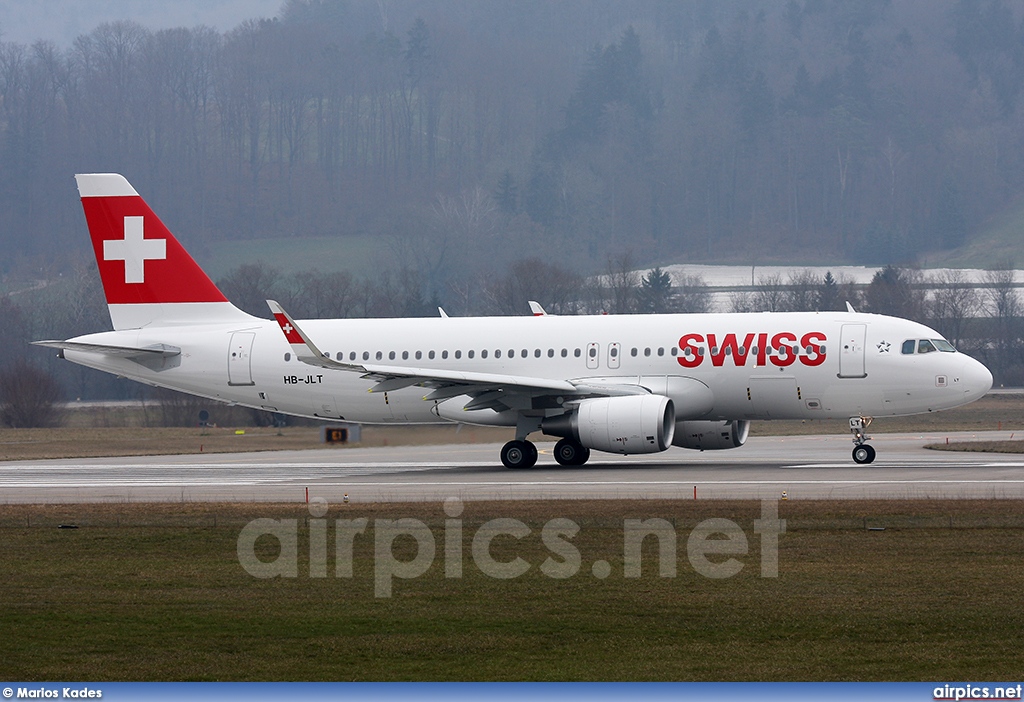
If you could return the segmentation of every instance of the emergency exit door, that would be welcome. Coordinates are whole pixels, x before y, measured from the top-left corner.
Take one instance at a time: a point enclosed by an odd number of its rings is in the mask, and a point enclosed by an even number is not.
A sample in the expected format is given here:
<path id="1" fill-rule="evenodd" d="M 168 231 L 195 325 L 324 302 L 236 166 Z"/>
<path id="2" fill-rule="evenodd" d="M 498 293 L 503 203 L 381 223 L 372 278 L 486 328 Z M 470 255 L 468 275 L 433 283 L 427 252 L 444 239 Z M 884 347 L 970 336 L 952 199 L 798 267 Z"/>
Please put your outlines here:
<path id="1" fill-rule="evenodd" d="M 228 384 L 232 386 L 239 386 L 254 385 L 251 368 L 251 354 L 255 336 L 255 332 L 236 332 L 231 334 L 228 357 Z"/>
<path id="2" fill-rule="evenodd" d="M 866 324 L 845 324 L 841 327 L 840 350 L 840 363 L 839 378 L 866 378 L 865 360 L 866 330 Z"/>

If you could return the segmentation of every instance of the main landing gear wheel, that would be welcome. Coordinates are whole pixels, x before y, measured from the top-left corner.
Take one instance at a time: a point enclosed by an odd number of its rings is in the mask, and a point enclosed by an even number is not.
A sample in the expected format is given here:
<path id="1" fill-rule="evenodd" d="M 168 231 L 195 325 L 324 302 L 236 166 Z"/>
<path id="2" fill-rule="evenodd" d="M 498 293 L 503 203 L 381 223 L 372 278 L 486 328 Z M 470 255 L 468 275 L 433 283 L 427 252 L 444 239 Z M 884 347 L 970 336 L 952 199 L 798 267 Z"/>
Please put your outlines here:
<path id="1" fill-rule="evenodd" d="M 866 443 L 871 438 L 864 433 L 870 424 L 873 418 L 869 417 L 854 416 L 849 419 L 850 430 L 853 435 L 854 448 L 852 454 L 853 460 L 858 464 L 869 464 L 874 461 L 876 454 L 875 449 Z"/>
<path id="2" fill-rule="evenodd" d="M 524 468 L 529 468 L 535 465 L 538 457 L 538 452 L 534 444 L 528 441 L 522 440 L 514 440 L 505 444 L 501 451 L 501 461 L 506 467 L 511 469 Z"/>
<path id="3" fill-rule="evenodd" d="M 555 459 L 560 465 L 567 466 L 580 466 L 585 464 L 589 460 L 590 454 L 590 449 L 571 439 L 564 438 L 557 442 L 554 448 L 554 455 Z"/>
<path id="4" fill-rule="evenodd" d="M 852 452 L 853 460 L 859 464 L 869 464 L 874 461 L 876 454 L 875 448 L 867 444 L 863 444 L 855 447 Z"/>

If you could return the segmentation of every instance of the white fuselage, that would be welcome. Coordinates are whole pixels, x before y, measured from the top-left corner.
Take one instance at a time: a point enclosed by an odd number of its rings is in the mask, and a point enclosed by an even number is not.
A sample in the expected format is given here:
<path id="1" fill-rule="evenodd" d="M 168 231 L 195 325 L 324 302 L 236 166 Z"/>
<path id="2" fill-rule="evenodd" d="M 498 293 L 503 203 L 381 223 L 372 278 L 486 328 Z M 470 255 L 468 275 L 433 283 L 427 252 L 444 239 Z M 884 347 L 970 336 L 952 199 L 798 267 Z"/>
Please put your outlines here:
<path id="1" fill-rule="evenodd" d="M 815 419 L 914 414 L 955 407 L 977 399 L 989 389 L 992 377 L 982 364 L 958 352 L 905 353 L 904 342 L 942 338 L 937 332 L 915 322 L 869 314 L 823 312 L 683 315 L 561 316 L 481 318 L 437 318 L 301 321 L 302 328 L 330 358 L 346 362 L 588 382 L 603 386 L 640 386 L 674 401 L 676 419 Z M 275 321 L 254 318 L 227 323 L 178 324 L 92 334 L 72 341 L 136 347 L 167 343 L 181 349 L 180 356 L 144 362 L 69 348 L 64 356 L 71 361 L 147 383 L 232 403 L 296 415 L 370 423 L 426 423 L 460 421 L 467 423 L 514 425 L 515 419 L 489 409 L 463 411 L 467 396 L 425 402 L 424 387 L 407 387 L 388 392 L 368 392 L 377 382 L 356 372 L 320 368 L 297 361 Z"/>

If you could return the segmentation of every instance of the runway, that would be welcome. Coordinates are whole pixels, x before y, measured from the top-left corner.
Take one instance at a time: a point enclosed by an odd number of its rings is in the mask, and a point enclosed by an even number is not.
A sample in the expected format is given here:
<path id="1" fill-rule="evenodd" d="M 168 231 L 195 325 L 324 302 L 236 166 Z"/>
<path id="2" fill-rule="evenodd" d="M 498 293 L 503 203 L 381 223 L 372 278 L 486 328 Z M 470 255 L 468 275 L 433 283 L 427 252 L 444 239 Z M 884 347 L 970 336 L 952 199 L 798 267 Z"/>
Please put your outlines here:
<path id="1" fill-rule="evenodd" d="M 981 433 L 891 434 L 875 437 L 878 459 L 867 467 L 854 464 L 850 457 L 852 445 L 846 436 L 753 437 L 739 450 L 699 452 L 673 449 L 661 454 L 625 457 L 594 453 L 591 463 L 579 468 L 562 468 L 551 458 L 552 443 L 537 443 L 542 455 L 535 468 L 510 472 L 499 464 L 497 443 L 373 448 L 338 448 L 304 451 L 0 462 L 0 503 L 150 502 L 167 501 L 296 502 L 319 496 L 335 504 L 347 495 L 351 502 L 439 501 L 452 497 L 468 500 L 559 499 L 693 499 L 696 488 L 697 499 L 744 499 L 777 498 L 785 491 L 789 499 L 1024 498 L 1024 456 L 1013 455 L 928 451 L 921 447 L 930 442 L 1008 439 L 1006 432 Z"/>

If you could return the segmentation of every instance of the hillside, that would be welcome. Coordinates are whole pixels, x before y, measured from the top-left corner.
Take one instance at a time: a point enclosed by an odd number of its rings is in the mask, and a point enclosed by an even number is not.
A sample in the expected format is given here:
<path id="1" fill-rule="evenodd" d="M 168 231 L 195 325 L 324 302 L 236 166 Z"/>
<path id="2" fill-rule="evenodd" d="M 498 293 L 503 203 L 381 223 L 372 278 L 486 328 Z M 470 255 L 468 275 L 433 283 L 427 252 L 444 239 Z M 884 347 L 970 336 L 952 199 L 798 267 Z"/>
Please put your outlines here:
<path id="1" fill-rule="evenodd" d="M 984 268 L 988 269 L 1008 265 L 1015 268 L 1024 262 L 1024 195 L 987 220 L 972 233 L 965 245 L 949 251 L 936 252 L 923 258 L 922 263 L 923 267 Z"/>

